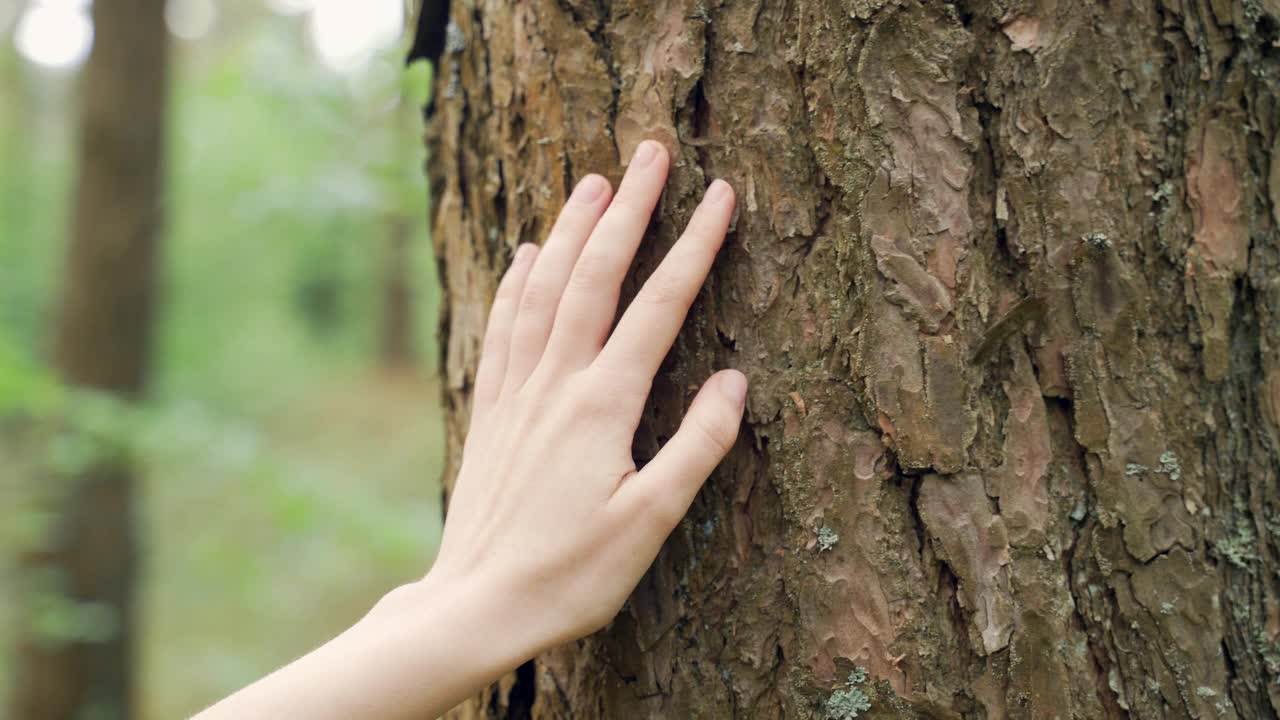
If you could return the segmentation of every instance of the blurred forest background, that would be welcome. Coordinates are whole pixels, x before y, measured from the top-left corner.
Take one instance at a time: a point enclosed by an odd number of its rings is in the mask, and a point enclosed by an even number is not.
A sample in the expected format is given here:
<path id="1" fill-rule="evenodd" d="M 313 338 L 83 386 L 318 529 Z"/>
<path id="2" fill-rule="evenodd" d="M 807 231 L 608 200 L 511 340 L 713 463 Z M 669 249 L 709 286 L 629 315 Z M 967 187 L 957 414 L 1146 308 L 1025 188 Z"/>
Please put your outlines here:
<path id="1" fill-rule="evenodd" d="M 167 152 L 152 364 L 142 402 L 125 404 L 63 388 L 50 359 L 71 225 L 77 162 L 77 110 L 84 91 L 82 72 L 93 37 L 89 0 L 0 0 L 0 709 L 13 691 L 14 639 L 25 632 L 51 647 L 108 636 L 116 630 L 110 610 L 58 592 L 65 578 L 22 566 L 57 527 L 59 479 L 74 478 L 107 446 L 128 454 L 135 469 L 138 544 L 136 711 L 144 719 L 186 716 L 312 647 L 351 623 L 386 590 L 421 573 L 430 562 L 439 533 L 440 410 L 435 375 L 436 277 L 428 244 L 420 110 L 428 84 L 426 65 L 404 70 L 404 4 L 396 0 L 168 0 L 170 63 Z"/>

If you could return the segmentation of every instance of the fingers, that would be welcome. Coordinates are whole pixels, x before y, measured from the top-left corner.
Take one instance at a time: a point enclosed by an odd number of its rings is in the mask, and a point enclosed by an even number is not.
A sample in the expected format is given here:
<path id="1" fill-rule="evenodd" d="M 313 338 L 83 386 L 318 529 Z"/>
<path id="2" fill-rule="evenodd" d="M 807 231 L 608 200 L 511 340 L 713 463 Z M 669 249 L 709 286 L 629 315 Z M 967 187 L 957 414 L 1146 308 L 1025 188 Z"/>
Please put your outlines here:
<path id="1" fill-rule="evenodd" d="M 598 353 L 614 320 L 620 287 L 650 220 L 666 180 L 669 164 L 668 152 L 660 143 L 650 140 L 639 145 L 614 200 L 597 225 L 574 267 L 557 315 L 549 349 L 560 360 L 578 368 L 588 364 Z"/>
<path id="2" fill-rule="evenodd" d="M 512 332 L 516 320 L 518 304 L 530 271 L 538 254 L 538 246 L 531 244 L 522 244 L 517 250 L 511 264 L 499 284 L 490 312 L 475 382 L 474 402 L 477 408 L 491 405 L 498 396 L 508 361 Z"/>
<path id="3" fill-rule="evenodd" d="M 654 553 L 687 511 L 702 484 L 732 447 L 736 439 L 743 412 L 747 387 L 746 377 L 735 369 L 718 373 L 705 383 L 693 401 L 679 429 L 649 464 L 623 482 L 610 501 L 621 518 L 642 518 L 637 526 Z"/>
<path id="4" fill-rule="evenodd" d="M 588 175 L 579 182 L 562 211 L 541 250 L 528 278 L 518 304 L 518 313 L 514 328 L 504 384 L 507 388 L 519 388 L 529 376 L 543 354 L 565 286 L 583 248 L 609 203 L 611 189 L 608 181 L 600 175 Z"/>
<path id="5" fill-rule="evenodd" d="M 718 179 L 711 185 L 684 233 L 642 288 L 623 316 L 595 363 L 608 377 L 636 383 L 637 389 L 647 388 L 680 330 L 689 308 L 696 297 L 724 240 L 734 208 L 734 192 L 727 182 Z M 623 392 L 623 396 L 632 397 L 638 394 Z"/>

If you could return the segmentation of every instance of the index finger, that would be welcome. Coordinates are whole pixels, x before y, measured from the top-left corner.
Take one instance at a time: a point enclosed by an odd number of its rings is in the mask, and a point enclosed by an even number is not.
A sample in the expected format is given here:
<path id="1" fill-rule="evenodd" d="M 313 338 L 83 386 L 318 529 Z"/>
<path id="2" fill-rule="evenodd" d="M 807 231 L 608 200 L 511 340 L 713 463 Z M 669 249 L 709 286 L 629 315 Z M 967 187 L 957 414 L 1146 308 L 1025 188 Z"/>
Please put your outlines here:
<path id="1" fill-rule="evenodd" d="M 733 188 L 724 180 L 716 180 L 708 189 L 684 233 L 646 282 L 624 314 L 594 364 L 610 377 L 647 386 L 655 375 L 681 328 L 690 306 L 697 295 L 722 244 L 732 216 L 735 202 Z"/>

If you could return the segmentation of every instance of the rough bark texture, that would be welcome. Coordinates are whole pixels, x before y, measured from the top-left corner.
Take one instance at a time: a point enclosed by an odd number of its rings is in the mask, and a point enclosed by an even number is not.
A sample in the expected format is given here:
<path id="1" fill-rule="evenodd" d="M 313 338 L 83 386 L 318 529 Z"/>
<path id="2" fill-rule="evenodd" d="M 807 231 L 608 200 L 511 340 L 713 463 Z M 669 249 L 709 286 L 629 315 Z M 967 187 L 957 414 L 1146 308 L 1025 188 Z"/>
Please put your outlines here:
<path id="1" fill-rule="evenodd" d="M 518 241 L 540 241 L 576 177 L 593 170 L 620 177 L 620 163 L 643 137 L 660 138 L 674 154 L 672 178 L 634 272 L 642 280 L 671 245 L 710 178 L 728 178 L 741 199 L 733 233 L 659 379 L 634 448 L 643 461 L 672 433 L 694 387 L 718 367 L 739 367 L 753 381 L 742 435 L 623 612 L 606 631 L 544 656 L 454 713 L 458 717 L 584 717 L 1275 718 L 1280 707 L 1280 487 L 1280 41 L 1278 0 L 611 0 L 454 0 L 433 128 L 436 238 L 447 302 L 443 321 L 452 479 L 468 418 L 470 386 L 494 284 Z"/>
<path id="2" fill-rule="evenodd" d="M 53 363 L 67 385 L 103 391 L 131 400 L 143 390 L 148 368 L 157 237 L 161 224 L 162 153 L 165 121 L 167 34 L 163 17 L 165 0 L 95 0 L 93 7 L 95 40 L 82 87 L 78 183 L 76 188 L 73 227 L 60 302 Z M 115 719 L 132 717 L 134 539 L 133 534 L 133 472 L 125 461 L 103 457 L 73 479 L 58 510 L 58 521 L 45 549 L 22 559 L 26 573 L 56 580 L 56 590 L 83 607 L 95 607 L 109 631 L 91 640 L 52 643 L 31 629 L 19 641 L 13 717 L 29 720 Z"/>

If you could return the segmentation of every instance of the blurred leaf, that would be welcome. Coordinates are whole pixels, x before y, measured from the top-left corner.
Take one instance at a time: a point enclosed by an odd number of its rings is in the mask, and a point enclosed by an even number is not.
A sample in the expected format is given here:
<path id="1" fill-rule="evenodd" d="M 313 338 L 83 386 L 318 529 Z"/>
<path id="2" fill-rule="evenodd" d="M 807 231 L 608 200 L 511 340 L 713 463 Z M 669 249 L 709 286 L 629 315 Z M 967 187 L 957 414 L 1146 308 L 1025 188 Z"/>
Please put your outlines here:
<path id="1" fill-rule="evenodd" d="M 102 460 L 102 447 L 91 437 L 77 432 L 64 432 L 55 436 L 46 448 L 45 467 L 55 475 L 66 478 L 72 478 L 80 476 Z"/>
<path id="2" fill-rule="evenodd" d="M 58 405 L 62 396 L 60 387 L 52 373 L 36 365 L 17 351 L 12 345 L 12 341 L 0 331 L 0 418 L 7 414 L 20 413 L 44 415 L 53 411 Z"/>
<path id="3" fill-rule="evenodd" d="M 72 643 L 100 643 L 111 639 L 118 630 L 118 620 L 113 608 L 99 603 L 89 602 L 78 602 L 58 592 L 44 591 L 36 594 L 29 599 L 29 624 L 36 638 L 53 647 L 59 647 Z"/>
<path id="4" fill-rule="evenodd" d="M 432 64 L 424 59 L 420 59 L 410 64 L 405 68 L 402 78 L 402 96 L 408 104 L 416 108 L 425 108 L 430 100 L 433 78 Z"/>

